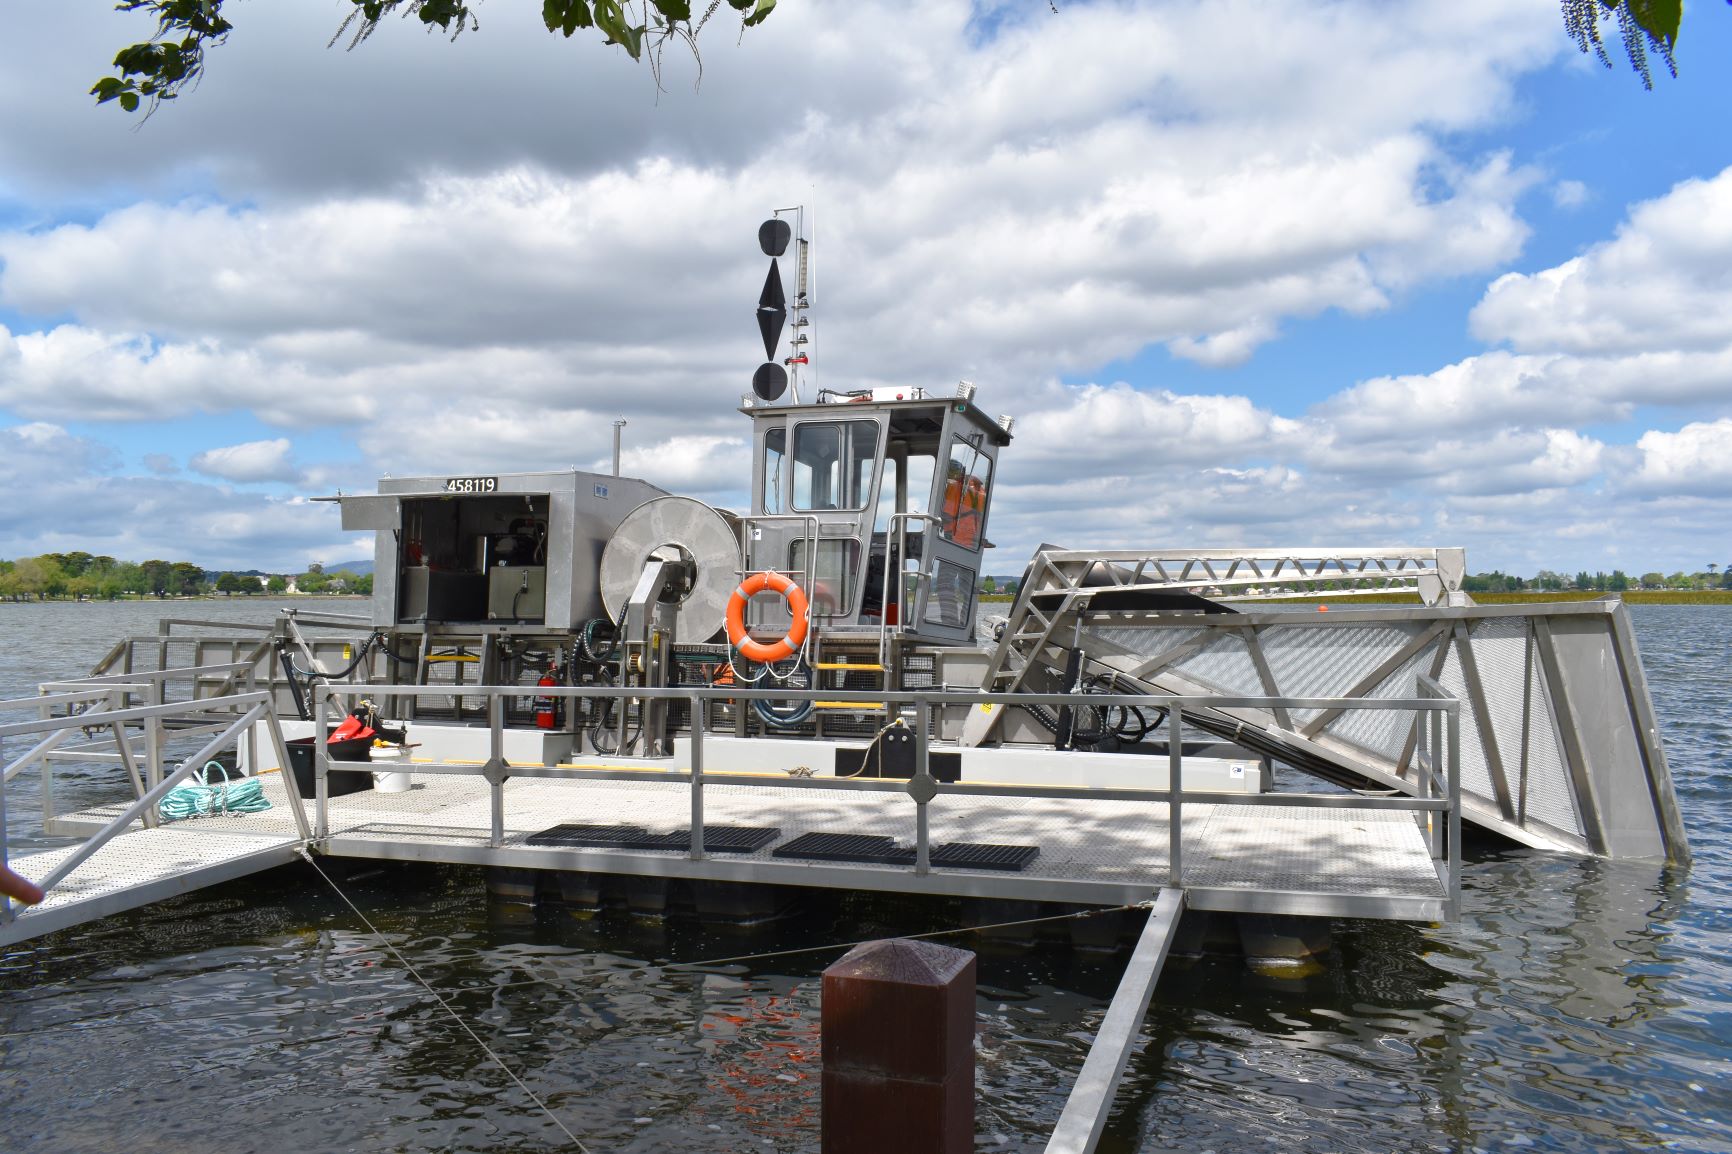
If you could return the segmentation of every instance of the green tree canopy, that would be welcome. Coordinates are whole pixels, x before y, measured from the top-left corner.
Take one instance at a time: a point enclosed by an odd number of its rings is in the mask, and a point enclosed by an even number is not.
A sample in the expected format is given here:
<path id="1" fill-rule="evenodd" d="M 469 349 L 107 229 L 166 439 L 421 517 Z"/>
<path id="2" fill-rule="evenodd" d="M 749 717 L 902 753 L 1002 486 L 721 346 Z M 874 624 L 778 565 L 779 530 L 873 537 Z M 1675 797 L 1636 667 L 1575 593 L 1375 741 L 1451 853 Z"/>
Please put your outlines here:
<path id="1" fill-rule="evenodd" d="M 99 104 L 114 101 L 129 113 L 145 105 L 147 113 L 197 82 L 204 70 L 206 50 L 225 41 L 234 28 L 225 11 L 226 0 L 117 0 L 118 12 L 144 12 L 157 18 L 157 31 L 150 40 L 122 47 L 112 65 L 119 75 L 103 77 L 90 89 Z M 620 45 L 635 61 L 649 54 L 652 68 L 658 70 L 662 50 L 670 43 L 684 44 L 696 54 L 697 36 L 720 5 L 720 0 L 706 4 L 694 19 L 691 0 L 542 0 L 542 16 L 547 29 L 570 38 L 581 29 L 592 29 L 608 43 Z M 386 16 L 398 15 L 455 37 L 479 27 L 474 4 L 455 0 L 349 0 L 353 6 L 332 37 L 331 45 L 346 37 L 351 49 L 370 39 Z M 747 27 L 763 22 L 778 0 L 725 0 Z"/>

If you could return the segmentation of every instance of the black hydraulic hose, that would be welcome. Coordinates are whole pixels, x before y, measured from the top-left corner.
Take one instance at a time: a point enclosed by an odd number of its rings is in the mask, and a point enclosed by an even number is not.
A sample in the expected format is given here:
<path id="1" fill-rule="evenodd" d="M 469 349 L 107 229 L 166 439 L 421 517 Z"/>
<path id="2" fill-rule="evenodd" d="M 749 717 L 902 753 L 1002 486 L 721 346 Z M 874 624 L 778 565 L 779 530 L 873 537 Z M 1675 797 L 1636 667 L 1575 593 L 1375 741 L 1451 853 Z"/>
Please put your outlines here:
<path id="1" fill-rule="evenodd" d="M 586 622 L 578 635 L 577 644 L 584 658 L 595 664 L 606 664 L 614 656 L 615 633 L 612 623 L 605 618 L 594 618 Z M 596 633 L 603 628 L 607 629 L 606 652 L 598 648 L 596 641 Z"/>
<path id="2" fill-rule="evenodd" d="M 389 661 L 398 666 L 415 664 L 412 659 L 403 657 L 395 653 L 392 647 L 388 644 L 381 644 L 376 647 Z"/>
<path id="3" fill-rule="evenodd" d="M 285 680 L 288 686 L 299 718 L 304 721 L 312 720 L 311 712 L 295 669 L 287 654 L 285 642 L 279 641 L 277 645 L 277 653 L 284 672 Z"/>
<path id="4" fill-rule="evenodd" d="M 1079 745 L 1091 745 L 1112 737 L 1128 744 L 1135 744 L 1161 724 L 1167 712 L 1164 708 L 1155 708 L 1153 721 L 1138 706 L 1109 706 L 1104 708 L 1082 706 L 1101 720 L 1098 727 L 1085 728 L 1077 726 L 1072 739 Z M 1038 704 L 1028 703 L 1020 706 L 1048 732 L 1056 734 L 1059 728 L 1058 718 L 1052 711 Z M 1083 687 L 1084 693 L 1133 693 L 1137 691 L 1120 686 L 1116 676 L 1091 678 Z M 1119 716 L 1114 719 L 1114 711 L 1119 711 Z"/>
<path id="5" fill-rule="evenodd" d="M 352 661 L 341 670 L 335 672 L 311 671 L 302 670 L 294 666 L 287 654 L 286 644 L 283 651 L 285 663 L 295 672 L 310 682 L 315 679 L 331 680 L 345 678 L 355 671 L 365 661 L 369 654 L 381 642 L 381 635 L 375 631 L 362 645 Z"/>

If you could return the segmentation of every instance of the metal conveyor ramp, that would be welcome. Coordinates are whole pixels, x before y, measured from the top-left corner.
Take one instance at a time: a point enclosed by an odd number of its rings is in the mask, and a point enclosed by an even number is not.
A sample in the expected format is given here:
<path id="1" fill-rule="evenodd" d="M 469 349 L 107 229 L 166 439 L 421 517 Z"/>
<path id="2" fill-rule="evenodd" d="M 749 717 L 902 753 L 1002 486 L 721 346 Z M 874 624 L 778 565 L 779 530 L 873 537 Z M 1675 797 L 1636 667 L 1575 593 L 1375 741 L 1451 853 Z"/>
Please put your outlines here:
<path id="1" fill-rule="evenodd" d="M 1181 553 L 1043 551 L 1037 554 L 1001 636 L 984 688 L 996 691 L 1060 692 L 1069 650 L 1081 650 L 1086 668 L 1156 692 L 1278 698 L 1328 697 L 1367 699 L 1414 697 L 1418 675 L 1427 675 L 1464 703 L 1461 743 L 1464 819 L 1528 845 L 1589 854 L 1688 861 L 1688 848 L 1628 613 L 1619 600 L 1478 607 L 1455 588 L 1461 569 L 1457 550 L 1377 550 L 1362 556 L 1270 550 L 1245 557 L 1310 557 L 1309 563 L 1237 565 L 1218 551 L 1187 567 Z M 1186 721 L 1346 787 L 1409 790 L 1417 779 L 1418 720 L 1408 713 L 1270 708 L 1187 712 Z M 1230 607 L 1208 599 L 1255 582 L 1311 588 L 1368 570 L 1384 579 L 1405 573 L 1434 604 L 1363 607 Z M 963 735 L 970 744 L 991 738 L 1002 714 L 981 712 Z"/>

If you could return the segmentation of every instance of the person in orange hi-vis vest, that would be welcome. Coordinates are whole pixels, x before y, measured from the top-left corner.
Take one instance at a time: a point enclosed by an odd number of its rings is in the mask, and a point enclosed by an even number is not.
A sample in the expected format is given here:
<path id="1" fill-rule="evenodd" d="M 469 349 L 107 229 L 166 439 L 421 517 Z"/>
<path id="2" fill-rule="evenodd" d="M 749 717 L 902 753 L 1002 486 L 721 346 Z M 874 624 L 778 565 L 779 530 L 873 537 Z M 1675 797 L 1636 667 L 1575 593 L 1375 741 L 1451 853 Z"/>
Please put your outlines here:
<path id="1" fill-rule="evenodd" d="M 953 461 L 950 465 L 944 500 L 943 513 L 947 536 L 955 543 L 971 549 L 979 543 L 986 496 L 984 487 L 979 478 L 966 475 L 959 463 Z"/>

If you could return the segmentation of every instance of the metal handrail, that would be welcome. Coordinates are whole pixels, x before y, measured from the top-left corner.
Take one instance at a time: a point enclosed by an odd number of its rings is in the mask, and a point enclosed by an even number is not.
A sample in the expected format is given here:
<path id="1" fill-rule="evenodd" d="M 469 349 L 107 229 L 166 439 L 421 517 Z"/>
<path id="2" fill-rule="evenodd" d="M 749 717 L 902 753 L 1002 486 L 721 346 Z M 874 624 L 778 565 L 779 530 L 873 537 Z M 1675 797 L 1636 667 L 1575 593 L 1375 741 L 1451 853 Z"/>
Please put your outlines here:
<path id="1" fill-rule="evenodd" d="M 48 735 L 37 746 L 0 771 L 0 867 L 9 864 L 5 819 L 7 807 L 6 782 L 29 764 L 40 761 L 43 767 L 44 791 L 40 798 L 45 822 L 53 817 L 51 764 L 47 754 L 70 732 L 86 728 L 113 727 L 137 798 L 36 884 L 47 893 L 136 820 L 154 826 L 156 805 L 219 750 L 249 734 L 258 722 L 266 722 L 283 764 L 288 760 L 268 690 L 251 690 L 222 697 L 185 702 L 127 706 L 114 704 L 127 693 L 119 686 L 104 683 L 99 695 L 110 699 L 109 708 L 71 715 L 0 724 L 0 738 L 41 733 Z M 150 741 L 146 778 L 140 778 L 121 733 L 126 722 L 141 720 L 153 723 L 167 716 L 198 716 L 201 720 L 220 710 L 228 711 L 227 722 L 198 727 L 218 731 L 173 771 L 162 773 L 160 744 Z M 311 839 L 311 830 L 290 774 L 285 776 L 292 813 L 303 841 Z M 0 895 L 0 925 L 16 917 L 9 900 Z"/>
<path id="2" fill-rule="evenodd" d="M 754 514 L 741 517 L 741 546 L 739 575 L 742 580 L 756 570 L 752 570 L 750 527 L 761 523 L 782 522 L 799 522 L 803 527 L 800 541 L 804 547 L 805 559 L 801 587 L 811 596 L 814 592 L 818 542 L 821 537 L 821 522 L 815 513 L 790 513 L 786 514 Z"/>
<path id="3" fill-rule="evenodd" d="M 885 667 L 887 658 L 886 649 L 890 600 L 889 595 L 891 572 L 889 538 L 893 532 L 897 534 L 896 551 L 898 586 L 898 615 L 897 632 L 907 632 L 907 620 L 903 611 L 907 606 L 907 591 L 903 584 L 901 567 L 906 564 L 908 524 L 912 520 L 926 520 L 937 526 L 942 524 L 941 518 L 933 514 L 913 513 L 893 513 L 886 525 L 886 551 L 881 598 L 878 646 L 878 664 Z M 916 578 L 923 580 L 925 575 L 922 571 Z"/>
<path id="4" fill-rule="evenodd" d="M 1058 796 L 1105 800 L 1164 800 L 1169 808 L 1168 887 L 1183 887 L 1183 807 L 1185 803 L 1290 805 L 1404 811 L 1427 815 L 1429 844 L 1449 919 L 1459 906 L 1461 789 L 1459 735 L 1460 702 L 1427 677 L 1420 680 L 1421 696 L 1377 699 L 1112 693 L 1087 695 L 1091 704 L 1165 708 L 1168 721 L 1168 776 L 1164 790 L 1135 790 L 951 783 L 941 786 L 932 775 L 928 739 L 933 707 L 988 704 L 1075 705 L 1076 694 L 997 693 L 973 690 L 884 690 L 864 691 L 683 687 L 537 686 L 536 695 L 557 698 L 685 700 L 691 704 L 690 769 L 660 771 L 662 781 L 690 783 L 694 831 L 702 828 L 702 783 L 719 775 L 702 770 L 705 702 L 717 700 L 825 700 L 912 706 L 915 753 L 914 775 L 906 781 L 859 782 L 852 779 L 751 776 L 752 785 L 776 788 L 861 789 L 908 792 L 916 804 L 916 875 L 930 871 L 927 805 L 941 793 L 962 796 Z M 1402 796 L 1314 795 L 1243 795 L 1185 789 L 1182 784 L 1183 731 L 1185 711 L 1228 708 L 1399 711 L 1426 714 L 1442 735 L 1430 748 L 1441 749 L 1442 782 L 1434 772 Z M 473 686 L 467 693 L 487 698 L 491 756 L 483 763 L 416 762 L 414 771 L 485 777 L 491 787 L 491 849 L 503 846 L 505 780 L 513 776 L 578 780 L 642 777 L 642 769 L 595 770 L 510 764 L 503 756 L 504 698 L 524 696 L 523 686 Z M 328 748 L 315 740 L 315 837 L 329 838 Z M 346 695 L 340 686 L 315 686 L 315 734 L 324 732 L 330 699 Z M 375 685 L 368 692 L 413 697 L 437 693 L 431 687 Z M 702 836 L 694 833 L 691 856 L 703 860 Z M 1446 813 L 1447 836 L 1432 813 Z"/>

